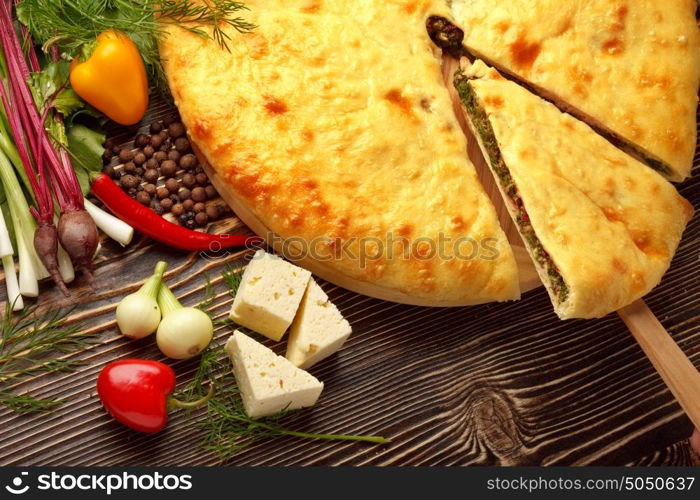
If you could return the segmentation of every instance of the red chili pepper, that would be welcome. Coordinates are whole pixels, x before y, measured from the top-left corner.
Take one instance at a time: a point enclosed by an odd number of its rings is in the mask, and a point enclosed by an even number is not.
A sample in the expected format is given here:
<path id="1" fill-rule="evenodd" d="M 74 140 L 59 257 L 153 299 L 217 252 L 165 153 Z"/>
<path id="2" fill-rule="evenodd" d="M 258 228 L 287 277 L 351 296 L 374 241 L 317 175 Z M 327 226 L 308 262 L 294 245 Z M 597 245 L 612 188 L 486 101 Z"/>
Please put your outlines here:
<path id="1" fill-rule="evenodd" d="M 228 234 L 212 234 L 191 230 L 170 222 L 135 200 L 131 198 L 106 174 L 101 174 L 91 185 L 91 190 L 113 214 L 127 223 L 140 232 L 156 240 L 178 249 L 193 251 L 210 251 L 215 252 L 227 248 L 259 244 L 262 238 Z"/>
<path id="2" fill-rule="evenodd" d="M 137 359 L 126 359 L 110 363 L 103 368 L 97 380 L 97 392 L 107 412 L 120 423 L 139 431 L 149 433 L 157 433 L 167 425 L 167 411 L 169 407 L 195 408 L 207 402 L 213 394 L 213 384 L 206 396 L 191 402 L 183 402 L 170 396 L 176 385 L 175 373 L 169 366 L 156 361 Z"/>

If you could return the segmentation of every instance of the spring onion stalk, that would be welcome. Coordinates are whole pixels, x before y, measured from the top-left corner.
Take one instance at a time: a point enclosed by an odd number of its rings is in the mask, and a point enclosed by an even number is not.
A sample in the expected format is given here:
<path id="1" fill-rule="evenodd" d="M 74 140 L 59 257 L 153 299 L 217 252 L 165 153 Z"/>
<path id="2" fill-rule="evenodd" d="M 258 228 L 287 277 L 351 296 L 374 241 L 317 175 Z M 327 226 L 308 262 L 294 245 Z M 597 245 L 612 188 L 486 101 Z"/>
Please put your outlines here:
<path id="1" fill-rule="evenodd" d="M 75 278 L 75 271 L 72 263 L 70 257 L 59 243 L 57 250 L 58 267 L 62 279 L 65 284 L 71 283 Z"/>
<path id="2" fill-rule="evenodd" d="M 30 210 L 11 164 L 4 151 L 0 149 L 0 181 L 3 185 L 10 210 L 10 215 L 16 238 L 20 269 L 19 274 L 19 290 L 22 295 L 30 297 L 38 297 L 38 280 L 37 275 L 42 271 L 37 271 L 37 261 L 33 254 L 33 234 L 36 228 L 35 220 L 30 216 Z"/>
<path id="3" fill-rule="evenodd" d="M 33 195 L 33 205 L 30 210 L 37 223 L 33 244 L 36 253 L 58 287 L 68 296 L 68 293 L 59 270 L 58 255 L 58 242 L 62 245 L 75 265 L 80 266 L 91 277 L 91 264 L 98 241 L 98 233 L 94 222 L 84 209 L 82 192 L 68 154 L 63 145 L 52 141 L 45 127 L 47 122 L 62 128 L 64 119 L 55 107 L 55 95 L 39 97 L 34 96 L 29 85 L 31 75 L 30 68 L 36 72 L 40 70 L 33 45 L 25 40 L 26 51 L 29 55 L 29 63 L 14 25 L 12 0 L 0 0 L 0 66 L 2 81 L 0 92 L 4 115 Z M 60 207 L 59 226 L 54 225 L 54 196 Z M 54 61 L 58 59 L 57 51 L 53 51 Z M 23 36 L 28 37 L 25 29 Z"/>
<path id="4" fill-rule="evenodd" d="M 2 211 L 0 209 L 0 258 L 4 269 L 8 303 L 11 304 L 14 311 L 21 310 L 24 306 L 22 297 L 19 291 L 19 285 L 17 279 L 13 256 L 14 251 Z"/>
<path id="5" fill-rule="evenodd" d="M 157 344 L 162 353 L 173 359 L 188 359 L 201 353 L 211 341 L 213 336 L 213 325 L 209 316 L 200 309 L 189 307 L 183 307 L 168 287 L 162 283 L 158 296 L 158 302 L 163 317 L 158 328 L 156 335 Z"/>
<path id="6" fill-rule="evenodd" d="M 102 210 L 88 200 L 84 198 L 84 205 L 86 210 L 92 218 L 99 229 L 100 229 L 111 238 L 124 246 L 128 245 L 132 240 L 134 232 L 133 228 L 126 223 L 110 214 Z"/>
<path id="7" fill-rule="evenodd" d="M 167 267 L 166 261 L 159 261 L 156 266 L 153 275 L 147 279 L 138 291 L 123 298 L 116 309 L 116 316 L 118 327 L 123 335 L 133 338 L 143 338 L 155 332 L 161 320 L 161 312 L 157 299 L 161 286 L 164 273 Z"/>

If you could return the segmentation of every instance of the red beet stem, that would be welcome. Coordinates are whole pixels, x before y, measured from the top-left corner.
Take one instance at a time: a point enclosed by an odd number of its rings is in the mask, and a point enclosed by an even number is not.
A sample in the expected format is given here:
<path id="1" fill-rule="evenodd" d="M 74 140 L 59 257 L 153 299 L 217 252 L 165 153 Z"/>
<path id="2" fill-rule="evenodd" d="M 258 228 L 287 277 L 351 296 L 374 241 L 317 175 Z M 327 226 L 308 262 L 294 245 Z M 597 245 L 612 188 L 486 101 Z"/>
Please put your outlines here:
<path id="1" fill-rule="evenodd" d="M 44 265 L 57 286 L 66 297 L 70 295 L 60 274 L 57 257 L 58 244 L 56 227 L 52 224 L 40 223 L 39 224 L 34 234 L 34 247 L 39 258 Z"/>
<path id="2" fill-rule="evenodd" d="M 83 271 L 91 280 L 92 276 L 92 260 L 96 250 L 99 237 L 97 228 L 93 220 L 85 210 L 74 210 L 62 213 L 59 219 L 58 230 L 58 238 L 62 246 L 69 255 L 75 266 L 82 268 Z"/>

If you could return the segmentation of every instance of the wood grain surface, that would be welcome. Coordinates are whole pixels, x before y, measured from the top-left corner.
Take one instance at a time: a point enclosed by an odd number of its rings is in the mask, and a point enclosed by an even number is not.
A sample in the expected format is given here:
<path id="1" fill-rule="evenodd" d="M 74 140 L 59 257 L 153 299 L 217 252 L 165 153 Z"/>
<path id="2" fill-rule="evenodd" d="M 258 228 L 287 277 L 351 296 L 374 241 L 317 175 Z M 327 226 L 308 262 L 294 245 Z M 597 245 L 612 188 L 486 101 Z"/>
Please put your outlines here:
<path id="1" fill-rule="evenodd" d="M 698 462 L 686 442 L 693 428 L 619 317 L 613 314 L 602 320 L 558 320 L 542 287 L 527 293 L 520 302 L 448 309 L 400 305 L 362 296 L 323 282 L 322 286 L 352 324 L 354 333 L 343 350 L 310 370 L 326 384 L 319 406 L 287 416 L 283 424 L 298 431 L 379 434 L 393 439 L 388 445 L 312 441 L 288 438 L 255 442 L 228 463 L 232 465 L 459 465 L 482 464 L 523 465 L 691 465 Z M 51 414 L 21 415 L 0 408 L 0 465 L 217 465 L 218 457 L 199 448 L 201 436 L 195 425 L 201 413 L 172 412 L 168 429 L 157 435 L 144 435 L 127 429 L 106 416 L 94 391 L 97 374 L 106 363 L 126 357 L 142 357 L 165 361 L 151 338 L 135 341 L 119 336 L 113 312 L 121 297 L 136 290 L 158 260 L 168 261 L 167 282 L 187 306 L 200 302 L 208 276 L 218 293 L 212 309 L 219 318 L 227 315 L 231 301 L 219 275 L 226 264 L 243 265 L 250 251 L 213 256 L 180 253 L 138 236 L 126 249 L 107 239 L 96 261 L 96 282 L 72 284 L 72 298 L 64 299 L 48 284 L 42 285 L 41 307 L 76 305 L 70 321 L 80 322 L 99 342 L 93 347 L 72 357 L 86 363 L 74 373 L 41 376 L 11 387 L 14 391 L 61 398 L 65 403 Z M 700 284 L 698 280 L 698 252 L 700 248 L 700 217 L 692 219 L 672 266 L 661 284 L 645 301 L 697 368 L 700 364 Z M 694 177 L 678 187 L 697 209 L 700 205 L 700 159 L 696 156 Z M 168 362 L 175 369 L 180 383 L 185 383 L 197 368 L 197 360 Z M 247 229 L 234 216 L 219 224 L 219 230 L 246 233 Z M 136 130 L 111 130 L 116 142 L 126 142 Z M 171 111 L 157 99 L 149 115 L 156 118 Z M 226 338 L 232 331 L 220 326 L 215 335 Z M 284 344 L 266 343 L 281 353 Z"/>

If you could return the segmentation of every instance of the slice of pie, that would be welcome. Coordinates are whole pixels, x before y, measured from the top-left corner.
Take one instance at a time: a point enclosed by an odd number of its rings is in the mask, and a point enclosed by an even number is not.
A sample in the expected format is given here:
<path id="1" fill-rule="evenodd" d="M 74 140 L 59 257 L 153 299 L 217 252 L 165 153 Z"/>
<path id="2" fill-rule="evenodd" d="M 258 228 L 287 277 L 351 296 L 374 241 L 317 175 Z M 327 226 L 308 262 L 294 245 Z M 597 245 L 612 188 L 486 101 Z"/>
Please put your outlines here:
<path id="1" fill-rule="evenodd" d="M 470 52 L 501 70 L 530 84 L 541 94 L 590 124 L 607 132 L 619 140 L 620 145 L 672 180 L 681 181 L 689 175 L 696 143 L 696 114 L 700 61 L 700 35 L 695 15 L 697 4 L 695 0 L 452 0 L 452 7 L 456 21 L 464 30 L 464 44 Z"/>
<path id="2" fill-rule="evenodd" d="M 455 85 L 469 118 L 469 122 L 499 184 L 500 190 L 554 304 L 557 313 L 562 319 L 600 317 L 617 310 L 649 292 L 659 281 L 669 266 L 684 229 L 693 212 L 692 206 L 658 173 L 616 148 L 584 123 L 574 118 L 478 61 L 472 65 L 464 58 L 462 70 L 456 74 Z"/>

